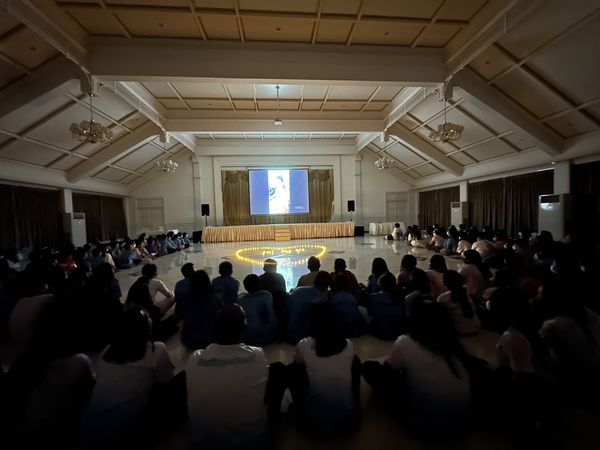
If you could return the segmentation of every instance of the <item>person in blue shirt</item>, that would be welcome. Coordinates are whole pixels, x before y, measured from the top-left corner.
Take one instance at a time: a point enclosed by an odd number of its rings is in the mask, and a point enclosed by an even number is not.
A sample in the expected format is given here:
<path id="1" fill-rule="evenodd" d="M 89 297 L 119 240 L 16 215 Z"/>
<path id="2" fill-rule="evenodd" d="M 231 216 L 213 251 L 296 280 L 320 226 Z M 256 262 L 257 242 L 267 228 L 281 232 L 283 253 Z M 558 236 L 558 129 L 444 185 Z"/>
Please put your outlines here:
<path id="1" fill-rule="evenodd" d="M 175 284 L 174 292 L 176 301 L 188 302 L 191 294 L 191 280 L 193 275 L 195 271 L 193 263 L 185 263 L 181 268 L 181 272 L 184 278 Z"/>
<path id="2" fill-rule="evenodd" d="M 247 293 L 239 298 L 238 302 L 242 307 L 246 315 L 247 325 L 246 329 L 242 337 L 242 341 L 248 345 L 261 347 L 275 342 L 278 336 L 278 324 L 273 309 L 273 302 L 272 295 L 267 291 L 260 288 L 261 284 L 260 278 L 254 274 L 250 274 L 244 278 L 243 283 Z"/>
<path id="3" fill-rule="evenodd" d="M 401 331 L 404 314 L 402 305 L 395 300 L 395 296 L 396 280 L 393 274 L 387 273 L 380 277 L 378 281 L 381 290 L 368 296 L 366 304 L 369 315 L 371 320 L 368 326 L 369 333 L 379 339 L 386 340 L 393 340 L 397 338 Z"/>
<path id="4" fill-rule="evenodd" d="M 191 244 L 189 237 L 187 232 L 183 232 L 181 236 L 181 243 L 185 248 L 189 248 Z"/>
<path id="5" fill-rule="evenodd" d="M 220 297 L 221 300 L 224 304 L 237 302 L 238 298 L 239 285 L 239 281 L 232 276 L 233 268 L 231 262 L 225 261 L 219 264 L 219 276 L 212 280 L 212 286 L 216 295 Z"/>
<path id="6" fill-rule="evenodd" d="M 175 253 L 178 249 L 178 248 L 174 240 L 173 241 L 174 234 L 171 230 L 167 235 L 165 241 L 165 247 L 168 254 L 170 254 Z"/>
<path id="7" fill-rule="evenodd" d="M 336 276 L 333 282 L 333 291 L 328 295 L 335 308 L 335 312 L 337 319 L 341 325 L 344 337 L 349 338 L 357 337 L 364 334 L 366 326 L 364 321 L 358 309 L 358 302 L 350 292 L 348 278 L 342 275 Z"/>
<path id="8" fill-rule="evenodd" d="M 327 300 L 327 294 L 331 281 L 331 276 L 326 271 L 320 271 L 315 279 L 313 286 L 308 286 L 298 287 L 290 294 L 286 305 L 288 319 L 286 341 L 295 345 L 303 338 L 309 336 L 310 332 L 310 315 L 311 305 L 314 303 Z"/>

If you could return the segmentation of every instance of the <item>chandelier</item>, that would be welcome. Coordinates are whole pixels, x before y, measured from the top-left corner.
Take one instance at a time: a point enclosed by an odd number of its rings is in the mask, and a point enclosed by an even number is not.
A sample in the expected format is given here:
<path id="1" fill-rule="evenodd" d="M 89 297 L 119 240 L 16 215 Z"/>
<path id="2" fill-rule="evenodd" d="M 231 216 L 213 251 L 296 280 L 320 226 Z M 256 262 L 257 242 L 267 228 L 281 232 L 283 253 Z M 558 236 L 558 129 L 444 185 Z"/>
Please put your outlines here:
<path id="1" fill-rule="evenodd" d="M 382 170 L 390 168 L 394 166 L 395 166 L 395 164 L 393 160 L 385 155 L 379 155 L 378 159 L 377 159 L 374 164 L 378 170 Z"/>
<path id="2" fill-rule="evenodd" d="M 429 136 L 430 140 L 434 142 L 445 142 L 459 140 L 464 129 L 465 128 L 461 125 L 456 124 L 446 121 L 446 104 L 447 100 L 444 96 L 444 122 L 438 125 L 436 130 L 432 130 Z"/>
<path id="3" fill-rule="evenodd" d="M 82 121 L 78 123 L 72 123 L 69 129 L 72 134 L 73 138 L 81 142 L 100 143 L 105 143 L 111 140 L 113 136 L 112 130 L 93 120 L 93 106 L 92 102 L 93 94 L 89 93 L 90 103 L 90 121 Z"/>
<path id="4" fill-rule="evenodd" d="M 165 154 L 164 158 L 160 159 L 156 164 L 158 169 L 163 172 L 168 173 L 174 173 L 178 169 L 179 165 L 171 159 L 170 160 L 170 155 L 166 148 L 166 145 L 169 139 L 167 132 L 161 128 L 159 136 L 159 139 L 163 145 L 163 150 Z"/>

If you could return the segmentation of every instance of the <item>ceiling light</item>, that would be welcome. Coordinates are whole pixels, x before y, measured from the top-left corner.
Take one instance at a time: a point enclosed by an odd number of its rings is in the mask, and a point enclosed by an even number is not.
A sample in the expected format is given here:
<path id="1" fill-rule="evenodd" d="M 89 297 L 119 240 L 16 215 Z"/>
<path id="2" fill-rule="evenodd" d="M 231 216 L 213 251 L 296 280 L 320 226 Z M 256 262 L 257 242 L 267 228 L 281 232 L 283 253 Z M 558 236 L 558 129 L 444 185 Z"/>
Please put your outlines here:
<path id="1" fill-rule="evenodd" d="M 446 121 L 446 109 L 447 100 L 444 96 L 444 122 L 438 125 L 436 130 L 432 130 L 429 136 L 430 140 L 434 142 L 444 142 L 459 140 L 464 129 L 465 128 L 461 125 L 456 124 Z"/>
<path id="2" fill-rule="evenodd" d="M 168 133 L 164 130 L 160 130 L 159 139 L 163 145 L 163 150 L 165 154 L 164 158 L 160 159 L 156 164 L 158 169 L 163 172 L 168 173 L 174 173 L 178 169 L 179 165 L 170 158 L 170 153 L 166 150 L 166 145 L 169 139 Z"/>
<path id="3" fill-rule="evenodd" d="M 378 170 L 382 170 L 390 168 L 395 166 L 395 164 L 393 160 L 386 155 L 382 154 L 379 154 L 377 159 L 374 164 Z"/>
<path id="4" fill-rule="evenodd" d="M 93 104 L 92 102 L 93 94 L 89 94 L 90 102 L 90 121 L 82 121 L 78 123 L 72 123 L 69 129 L 72 134 L 73 138 L 81 142 L 100 143 L 104 143 L 110 141 L 113 136 L 112 130 L 93 120 Z"/>
<path id="5" fill-rule="evenodd" d="M 276 118 L 274 121 L 274 126 L 281 126 L 283 125 L 283 121 L 282 119 Z"/>
<path id="6" fill-rule="evenodd" d="M 274 126 L 282 126 L 283 124 L 283 120 L 279 118 L 280 103 L 279 99 L 280 99 L 279 95 L 280 87 L 279 85 L 276 85 L 276 89 L 277 107 L 277 116 L 274 120 Z"/>

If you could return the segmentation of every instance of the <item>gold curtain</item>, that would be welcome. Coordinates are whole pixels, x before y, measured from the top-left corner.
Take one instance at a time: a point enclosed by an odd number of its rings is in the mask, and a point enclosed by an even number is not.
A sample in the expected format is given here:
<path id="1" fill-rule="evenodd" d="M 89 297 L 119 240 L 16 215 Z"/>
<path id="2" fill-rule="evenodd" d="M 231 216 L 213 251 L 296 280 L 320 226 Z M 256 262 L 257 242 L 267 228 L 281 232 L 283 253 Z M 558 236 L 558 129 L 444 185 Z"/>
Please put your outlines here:
<path id="1" fill-rule="evenodd" d="M 330 168 L 322 170 L 309 170 L 308 179 L 310 210 L 309 214 L 286 214 L 273 216 L 261 215 L 250 216 L 249 205 L 249 195 L 248 172 L 244 170 L 236 171 L 222 171 L 223 212 L 225 225 L 250 225 L 288 223 L 309 223 L 330 222 L 332 218 L 334 193 L 333 184 L 333 172 Z"/>

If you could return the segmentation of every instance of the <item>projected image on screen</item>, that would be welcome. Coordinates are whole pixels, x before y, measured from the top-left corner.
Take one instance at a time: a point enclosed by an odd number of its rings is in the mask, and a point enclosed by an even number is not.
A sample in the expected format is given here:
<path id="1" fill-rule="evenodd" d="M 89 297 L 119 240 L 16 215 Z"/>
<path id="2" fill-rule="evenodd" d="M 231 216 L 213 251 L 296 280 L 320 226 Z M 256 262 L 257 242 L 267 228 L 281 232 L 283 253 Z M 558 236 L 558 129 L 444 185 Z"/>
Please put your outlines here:
<path id="1" fill-rule="evenodd" d="M 302 214 L 309 213 L 308 174 L 307 169 L 256 169 L 249 171 L 250 211 L 252 215 Z"/>

